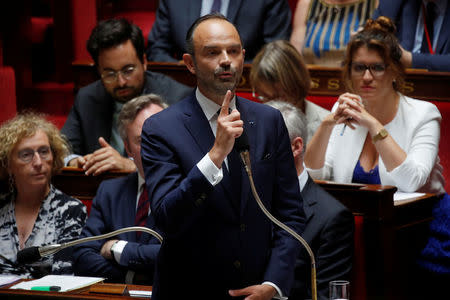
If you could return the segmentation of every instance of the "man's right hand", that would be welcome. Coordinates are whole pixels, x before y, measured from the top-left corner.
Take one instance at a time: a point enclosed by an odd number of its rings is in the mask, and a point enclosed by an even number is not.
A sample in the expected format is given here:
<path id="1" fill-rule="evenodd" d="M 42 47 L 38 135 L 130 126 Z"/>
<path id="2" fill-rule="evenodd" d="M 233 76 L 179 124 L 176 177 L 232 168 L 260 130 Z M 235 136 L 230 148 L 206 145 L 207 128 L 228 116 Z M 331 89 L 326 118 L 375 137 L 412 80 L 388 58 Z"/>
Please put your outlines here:
<path id="1" fill-rule="evenodd" d="M 224 160 L 231 151 L 233 147 L 235 142 L 235 138 L 239 137 L 243 132 L 243 122 L 240 118 L 240 113 L 235 109 L 229 113 L 229 106 L 230 102 L 233 97 L 232 92 L 228 90 L 224 98 L 224 99 L 217 122 L 217 128 L 215 141 L 213 146 L 209 153 L 210 158 L 215 165 L 220 169 Z"/>

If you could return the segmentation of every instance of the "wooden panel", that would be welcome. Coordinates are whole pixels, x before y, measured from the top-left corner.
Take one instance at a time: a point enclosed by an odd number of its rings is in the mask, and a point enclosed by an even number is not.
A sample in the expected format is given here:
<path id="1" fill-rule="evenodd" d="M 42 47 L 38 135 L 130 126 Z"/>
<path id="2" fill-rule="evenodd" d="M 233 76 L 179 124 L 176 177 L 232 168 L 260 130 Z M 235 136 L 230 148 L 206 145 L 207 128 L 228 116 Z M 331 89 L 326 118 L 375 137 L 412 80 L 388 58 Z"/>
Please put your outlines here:
<path id="1" fill-rule="evenodd" d="M 405 85 L 406 95 L 419 99 L 443 101 L 450 101 L 450 90 L 445 83 L 450 81 L 450 72 L 429 72 L 425 70 L 409 69 L 406 74 L 406 83 Z M 340 68 L 331 68 L 312 65 L 308 65 L 313 84 L 311 89 L 309 95 L 314 96 L 326 96 L 335 97 L 345 92 L 343 83 L 341 79 L 342 75 Z M 149 62 L 148 67 L 149 70 L 166 74 L 178 81 L 191 86 L 195 86 L 196 82 L 195 77 L 187 69 L 183 63 L 171 63 Z M 99 78 L 92 61 L 77 61 L 73 63 L 74 78 L 76 90 L 98 79 Z M 247 63 L 244 67 L 241 83 L 239 84 L 238 91 L 243 92 L 251 92 L 251 88 L 249 80 L 249 76 L 251 65 Z"/>

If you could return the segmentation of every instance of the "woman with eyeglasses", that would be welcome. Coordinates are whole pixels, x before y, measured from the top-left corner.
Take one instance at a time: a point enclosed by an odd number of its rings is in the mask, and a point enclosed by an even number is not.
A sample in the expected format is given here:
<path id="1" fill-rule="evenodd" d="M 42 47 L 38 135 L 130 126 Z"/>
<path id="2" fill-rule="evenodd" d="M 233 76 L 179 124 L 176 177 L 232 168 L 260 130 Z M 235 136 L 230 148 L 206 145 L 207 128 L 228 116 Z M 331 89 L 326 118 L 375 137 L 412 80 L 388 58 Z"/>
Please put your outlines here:
<path id="1" fill-rule="evenodd" d="M 81 231 L 86 219 L 86 207 L 78 200 L 64 194 L 51 185 L 51 176 L 64 165 L 63 160 L 68 153 L 68 146 L 56 127 L 40 116 L 32 113 L 28 113 L 17 116 L 0 127 L 0 174 L 4 184 L 2 194 L 0 198 L 0 274 L 15 274 L 25 278 L 38 278 L 49 273 L 58 274 L 72 274 L 71 249 L 65 249 L 51 256 L 43 258 L 32 264 L 19 264 L 16 260 L 18 251 L 29 247 L 63 243 L 77 238 Z"/>
<path id="2" fill-rule="evenodd" d="M 309 91 L 311 84 L 311 79 L 307 68 L 301 55 L 290 42 L 283 40 L 279 40 L 268 43 L 258 52 L 253 61 L 250 76 L 250 81 L 253 88 L 253 96 L 263 102 L 267 102 L 273 100 L 279 100 L 287 102 L 295 106 L 305 114 L 307 122 L 307 137 L 304 137 L 305 141 L 312 136 L 322 121 L 330 112 L 323 108 L 305 99 Z"/>
<path id="3" fill-rule="evenodd" d="M 435 232 L 441 238 L 431 239 L 423 253 L 421 265 L 433 273 L 438 270 L 450 274 L 450 198 L 443 189 L 445 184 L 438 155 L 441 116 L 436 106 L 428 102 L 410 98 L 401 93 L 404 75 L 404 68 L 400 62 L 401 50 L 394 34 L 395 27 L 392 21 L 384 16 L 374 20 L 368 20 L 363 30 L 353 37 L 348 45 L 343 74 L 349 92 L 340 96 L 331 113 L 322 123 L 308 145 L 305 156 L 305 163 L 311 176 L 316 179 L 330 180 L 342 183 L 370 183 L 396 186 L 401 192 L 421 192 L 438 194 L 440 200 L 433 212 L 435 218 L 431 226 L 431 233 Z"/>

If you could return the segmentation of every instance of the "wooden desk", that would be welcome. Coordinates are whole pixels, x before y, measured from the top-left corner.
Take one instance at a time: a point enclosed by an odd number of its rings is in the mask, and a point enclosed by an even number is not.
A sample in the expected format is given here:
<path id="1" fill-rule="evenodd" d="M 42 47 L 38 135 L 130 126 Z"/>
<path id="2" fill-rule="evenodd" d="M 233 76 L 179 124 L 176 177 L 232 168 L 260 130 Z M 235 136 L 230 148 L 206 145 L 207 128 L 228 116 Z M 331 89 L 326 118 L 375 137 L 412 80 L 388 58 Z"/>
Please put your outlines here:
<path id="1" fill-rule="evenodd" d="M 406 86 L 405 84 L 406 95 L 419 99 L 443 101 L 450 101 L 450 90 L 445 83 L 450 81 L 450 72 L 430 72 L 426 70 L 408 69 L 406 75 Z M 345 92 L 341 73 L 341 68 L 332 68 L 313 65 L 308 65 L 313 84 L 309 94 L 313 96 L 326 96 L 335 97 Z M 191 86 L 195 86 L 196 82 L 195 78 L 187 69 L 184 64 L 180 63 L 149 62 L 147 66 L 148 70 L 163 73 L 173 78 L 178 81 Z M 100 78 L 92 61 L 88 60 L 75 61 L 72 65 L 74 77 L 75 91 L 84 86 Z M 241 82 L 238 88 L 238 92 L 251 92 L 249 77 L 251 65 L 245 63 Z"/>
<path id="2" fill-rule="evenodd" d="M 363 217 L 363 245 L 356 247 L 364 250 L 365 276 L 364 280 L 367 291 L 366 299 L 407 299 L 407 291 L 408 277 L 413 276 L 414 264 L 417 256 L 426 243 L 429 223 L 431 219 L 432 206 L 438 201 L 437 197 L 431 193 L 418 198 L 393 202 L 393 196 L 397 188 L 392 186 L 353 184 L 339 184 L 323 181 L 315 181 L 350 209 L 354 215 Z M 362 253 L 355 253 L 356 256 Z"/>
<path id="3" fill-rule="evenodd" d="M 13 289 L 9 289 L 9 287 L 16 284 L 17 282 L 13 284 L 6 287 L 0 288 L 0 298 L 3 299 L 69 299 L 95 299 L 99 300 L 118 299 L 151 299 L 146 297 L 137 297 L 125 296 L 119 295 L 94 293 L 90 292 L 90 287 L 85 288 L 80 290 L 65 292 L 56 292 L 34 291 L 23 290 Z M 135 290 L 152 291 L 152 286 L 135 285 L 126 285 L 129 290 Z M 107 285 L 120 286 L 124 286 L 117 284 L 109 284 Z M 99 283 L 92 286 L 102 285 L 104 283 Z"/>

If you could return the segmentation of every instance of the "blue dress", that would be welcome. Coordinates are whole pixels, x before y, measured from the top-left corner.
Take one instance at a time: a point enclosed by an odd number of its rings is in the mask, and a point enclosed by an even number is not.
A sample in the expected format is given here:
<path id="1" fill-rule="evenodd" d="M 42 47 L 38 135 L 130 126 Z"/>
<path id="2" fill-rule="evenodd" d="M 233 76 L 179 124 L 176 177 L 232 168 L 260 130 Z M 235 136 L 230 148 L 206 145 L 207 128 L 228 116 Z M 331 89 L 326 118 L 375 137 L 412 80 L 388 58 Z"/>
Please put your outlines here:
<path id="1" fill-rule="evenodd" d="M 307 17 L 306 31 L 303 52 L 306 63 L 333 66 L 340 66 L 344 57 L 346 46 L 349 41 L 353 31 L 357 31 L 359 27 L 364 25 L 367 19 L 370 18 L 375 9 L 376 1 L 374 0 L 358 1 L 354 3 L 346 4 L 328 4 L 320 0 L 312 0 Z"/>

